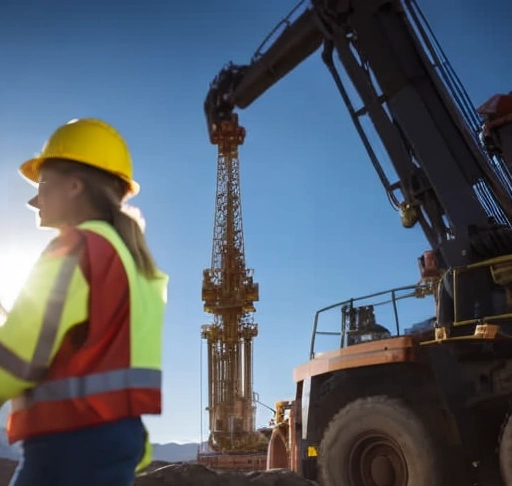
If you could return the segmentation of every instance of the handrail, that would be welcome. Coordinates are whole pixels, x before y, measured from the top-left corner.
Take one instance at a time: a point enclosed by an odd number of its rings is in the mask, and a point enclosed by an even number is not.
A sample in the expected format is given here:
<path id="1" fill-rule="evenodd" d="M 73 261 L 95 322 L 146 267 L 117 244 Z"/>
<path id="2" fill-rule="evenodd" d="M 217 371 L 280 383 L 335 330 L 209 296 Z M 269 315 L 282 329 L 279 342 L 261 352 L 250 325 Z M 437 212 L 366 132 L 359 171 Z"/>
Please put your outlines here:
<path id="1" fill-rule="evenodd" d="M 380 297 L 386 295 L 391 295 L 388 299 L 370 304 L 375 307 L 387 304 L 392 304 L 397 336 L 399 333 L 399 320 L 397 304 L 398 301 L 414 297 L 420 297 L 429 294 L 426 286 L 422 284 L 409 285 L 398 287 L 366 295 L 360 297 L 347 299 L 324 307 L 315 312 L 312 332 L 310 344 L 310 360 L 315 356 L 315 346 L 316 336 L 324 335 L 341 336 L 345 336 L 345 330 L 335 331 L 324 331 L 318 330 L 318 323 L 320 314 L 333 309 L 345 306 L 354 307 L 354 303 Z M 413 291 L 403 295 L 396 295 L 405 291 Z"/>
<path id="2" fill-rule="evenodd" d="M 442 278 L 437 281 L 436 285 L 431 282 L 421 282 L 417 284 L 393 288 L 360 297 L 347 299 L 324 307 L 315 312 L 309 354 L 312 360 L 315 355 L 315 344 L 317 336 L 341 336 L 341 348 L 345 343 L 346 332 L 343 321 L 339 331 L 325 331 L 319 330 L 319 316 L 326 311 L 345 306 L 356 307 L 355 303 L 377 298 L 386 295 L 390 295 L 387 299 L 367 304 L 375 307 L 391 303 L 396 329 L 396 336 L 400 335 L 399 317 L 397 305 L 398 301 L 414 297 L 420 298 L 433 293 L 437 284 L 442 285 L 445 277 L 451 273 L 452 277 L 454 319 L 448 326 L 457 327 L 475 325 L 485 322 L 490 323 L 498 321 L 512 321 L 512 254 L 500 256 L 463 266 L 451 268 L 444 273 Z M 494 315 L 478 316 L 471 318 L 462 315 L 460 320 L 458 314 L 458 295 L 460 291 L 457 286 L 460 275 L 486 267 L 489 268 L 496 285 L 504 287 L 508 293 L 510 300 L 507 308 L 500 311 Z M 500 275 L 499 269 L 504 268 L 505 280 Z M 445 323 L 437 323 L 442 327 Z M 406 291 L 411 291 L 404 294 L 399 294 Z"/>

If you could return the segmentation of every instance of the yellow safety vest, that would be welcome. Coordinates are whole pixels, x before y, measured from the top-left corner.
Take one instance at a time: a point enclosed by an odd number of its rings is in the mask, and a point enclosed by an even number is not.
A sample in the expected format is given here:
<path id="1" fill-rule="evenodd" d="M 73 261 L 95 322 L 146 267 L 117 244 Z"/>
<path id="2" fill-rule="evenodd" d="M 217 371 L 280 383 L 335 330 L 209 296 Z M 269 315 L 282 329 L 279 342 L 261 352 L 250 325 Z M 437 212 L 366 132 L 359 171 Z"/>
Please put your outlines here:
<path id="1" fill-rule="evenodd" d="M 30 436 L 52 432 L 56 430 L 70 429 L 91 425 L 98 420 L 98 410 L 102 411 L 104 421 L 116 419 L 119 413 L 158 413 L 159 404 L 150 400 L 159 400 L 161 364 L 161 336 L 166 300 L 168 277 L 162 271 L 155 280 L 148 280 L 139 273 L 128 250 L 113 227 L 102 221 L 89 221 L 69 230 L 54 240 L 36 263 L 27 281 L 0 331 L 0 403 L 13 398 L 13 409 L 9 421 L 8 432 L 11 441 L 22 440 Z M 102 288 L 102 282 L 90 282 L 81 264 L 81 252 L 91 252 L 90 265 L 95 265 L 95 245 L 109 250 L 120 275 L 129 289 L 128 320 L 117 324 L 126 341 L 126 362 L 119 363 L 119 357 L 113 354 L 108 365 L 110 344 L 107 338 L 102 344 L 107 353 L 103 358 L 102 369 L 96 369 L 94 357 L 81 348 L 72 354 L 66 354 L 66 336 L 76 326 L 88 321 L 90 334 L 107 327 L 111 323 L 102 321 L 100 313 L 89 313 L 94 305 L 111 305 L 106 297 L 109 289 Z M 101 400 L 102 392 L 111 404 L 120 385 L 126 386 L 130 403 L 118 402 L 116 410 L 103 407 Z M 74 408 L 77 390 L 95 390 L 94 395 L 77 397 L 84 402 L 79 411 Z M 88 417 L 86 404 L 92 404 L 94 410 Z M 119 289 L 119 305 L 123 304 L 122 289 Z M 51 413 L 54 420 L 44 420 Z M 47 389 L 53 395 L 46 399 Z M 83 382 L 77 389 L 77 380 Z M 147 453 L 142 461 L 147 462 Z"/>

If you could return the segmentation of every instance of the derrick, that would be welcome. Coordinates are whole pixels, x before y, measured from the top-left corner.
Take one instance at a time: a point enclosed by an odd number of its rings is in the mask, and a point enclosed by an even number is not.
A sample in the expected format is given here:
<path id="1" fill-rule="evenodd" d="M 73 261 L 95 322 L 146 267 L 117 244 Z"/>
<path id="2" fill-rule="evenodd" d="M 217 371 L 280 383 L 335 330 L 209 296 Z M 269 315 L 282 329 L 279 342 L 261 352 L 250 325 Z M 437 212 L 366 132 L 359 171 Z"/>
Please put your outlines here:
<path id="1" fill-rule="evenodd" d="M 238 124 L 238 118 L 235 113 L 216 122 L 211 132 L 211 142 L 218 146 L 217 181 L 211 264 L 203 273 L 202 297 L 205 311 L 213 315 L 213 323 L 202 326 L 202 338 L 207 341 L 208 384 L 209 444 L 212 450 L 222 452 L 248 452 L 262 450 L 262 437 L 255 430 L 255 412 L 252 377 L 253 371 L 253 339 L 257 336 L 258 328 L 252 316 L 255 311 L 254 302 L 259 300 L 258 284 L 253 281 L 253 270 L 246 269 L 243 232 L 238 147 L 244 142 L 245 129 Z"/>

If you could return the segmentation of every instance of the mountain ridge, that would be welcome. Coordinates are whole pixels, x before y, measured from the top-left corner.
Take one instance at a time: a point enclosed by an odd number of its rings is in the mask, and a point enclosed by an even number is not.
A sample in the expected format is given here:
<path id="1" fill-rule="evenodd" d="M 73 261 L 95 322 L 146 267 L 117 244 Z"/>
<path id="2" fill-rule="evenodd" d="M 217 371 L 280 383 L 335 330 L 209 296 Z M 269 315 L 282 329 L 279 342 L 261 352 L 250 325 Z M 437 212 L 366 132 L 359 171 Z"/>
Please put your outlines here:
<path id="1" fill-rule="evenodd" d="M 196 460 L 199 443 L 195 443 L 193 442 L 181 444 L 170 442 L 171 443 L 158 444 L 160 443 L 153 444 L 153 460 L 156 460 L 170 462 L 181 462 L 194 461 Z M 9 459 L 17 461 L 21 458 L 21 453 L 22 453 L 20 444 L 16 444 L 10 445 L 7 439 L 5 427 L 0 427 L 0 458 Z"/>

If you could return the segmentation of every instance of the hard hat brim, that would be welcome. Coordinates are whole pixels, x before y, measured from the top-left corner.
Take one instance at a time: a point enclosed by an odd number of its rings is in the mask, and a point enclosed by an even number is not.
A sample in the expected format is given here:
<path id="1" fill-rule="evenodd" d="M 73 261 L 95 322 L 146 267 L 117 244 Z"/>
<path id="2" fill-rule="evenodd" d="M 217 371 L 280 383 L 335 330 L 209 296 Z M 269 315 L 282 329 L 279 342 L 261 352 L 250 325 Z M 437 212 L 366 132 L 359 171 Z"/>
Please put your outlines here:
<path id="1" fill-rule="evenodd" d="M 40 168 L 43 162 L 42 158 L 34 158 L 24 162 L 19 168 L 19 171 L 22 177 L 33 186 L 37 187 L 39 179 Z"/>
<path id="2" fill-rule="evenodd" d="M 35 187 L 38 187 L 39 183 L 39 179 L 40 171 L 42 165 L 46 159 L 38 157 L 27 160 L 20 165 L 19 170 L 22 177 L 29 183 Z M 128 192 L 127 196 L 130 197 L 136 196 L 140 191 L 140 185 L 135 180 L 126 181 L 128 184 Z"/>

